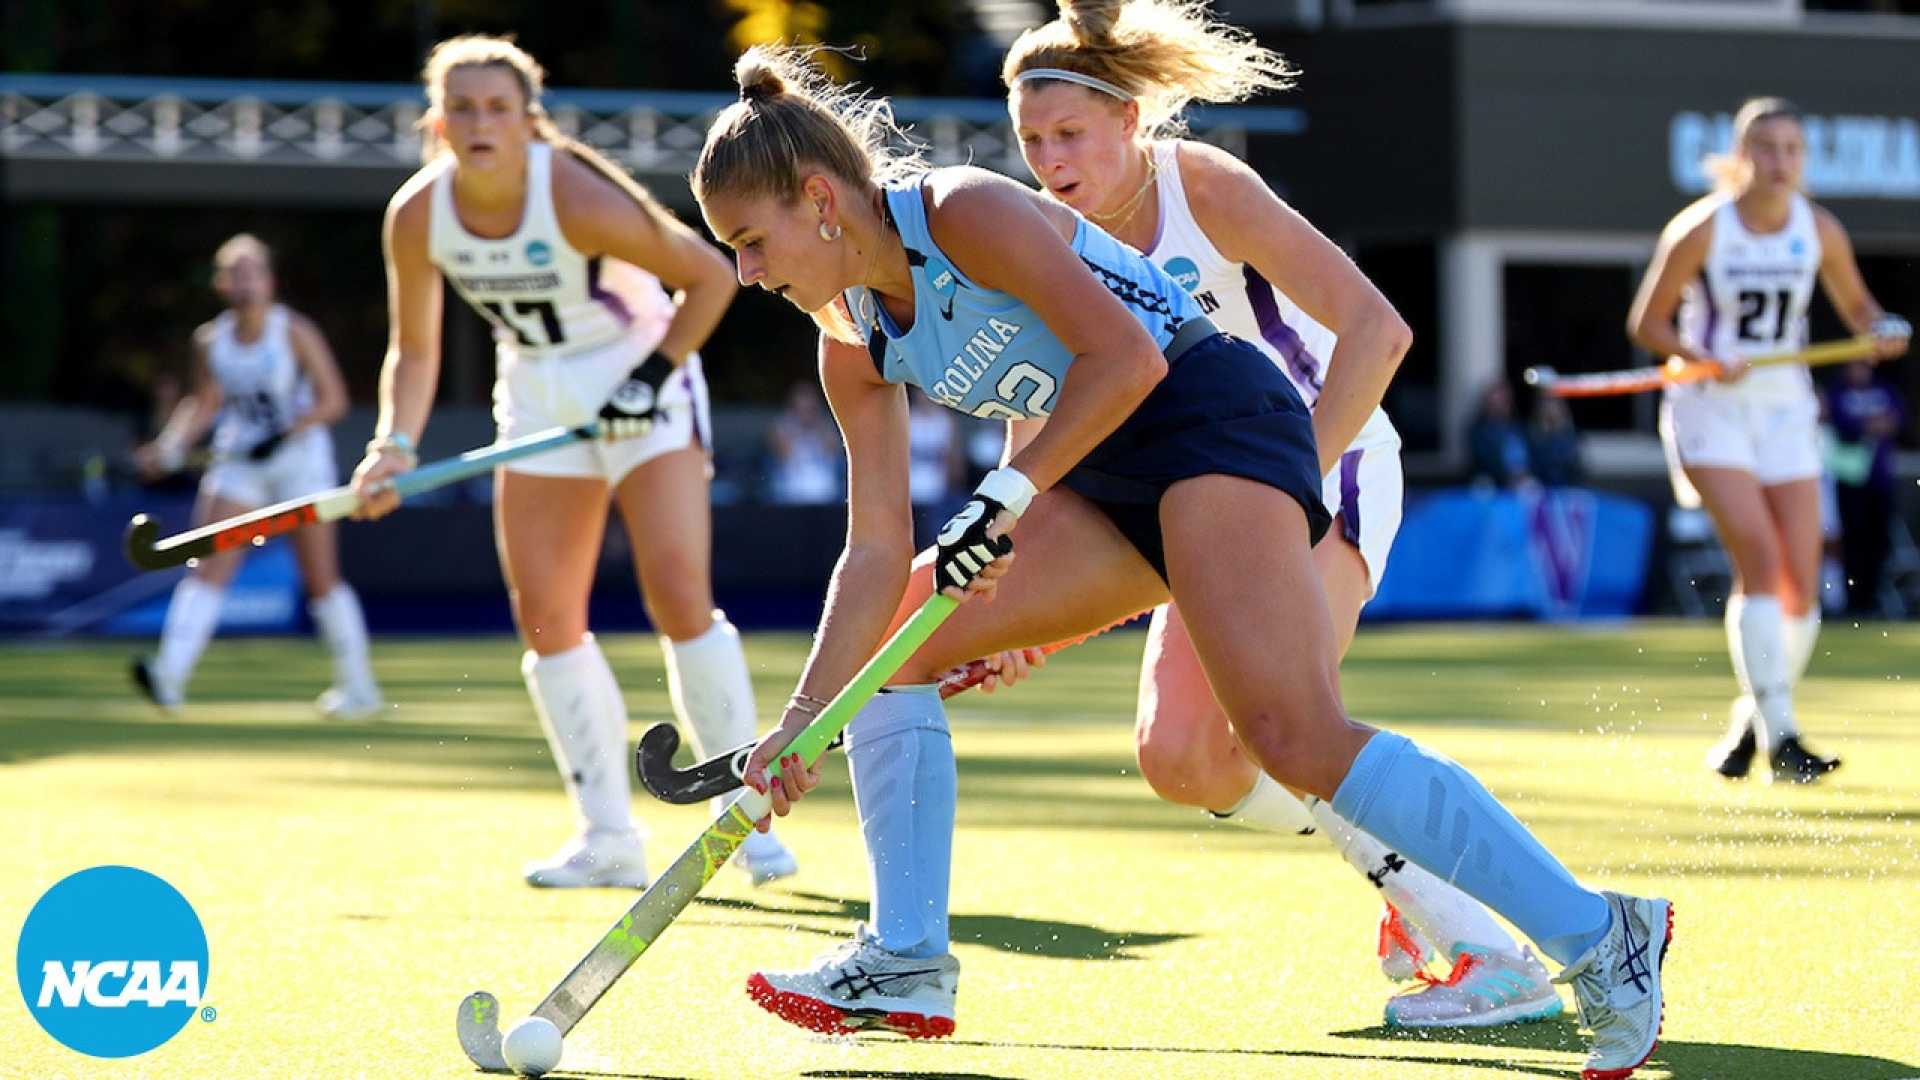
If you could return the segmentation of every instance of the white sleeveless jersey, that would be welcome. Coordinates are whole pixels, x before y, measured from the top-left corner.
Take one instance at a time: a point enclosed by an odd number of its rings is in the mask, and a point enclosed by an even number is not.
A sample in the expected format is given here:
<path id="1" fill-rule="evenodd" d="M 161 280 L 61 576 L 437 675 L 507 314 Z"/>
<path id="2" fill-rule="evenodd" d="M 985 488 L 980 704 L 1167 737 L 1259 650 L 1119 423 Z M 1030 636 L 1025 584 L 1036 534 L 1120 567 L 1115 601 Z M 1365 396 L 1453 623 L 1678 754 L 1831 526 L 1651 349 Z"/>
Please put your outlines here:
<path id="1" fill-rule="evenodd" d="M 250 342 L 240 342 L 236 335 L 237 318 L 230 309 L 214 319 L 206 349 L 210 373 L 220 387 L 223 402 L 214 429 L 212 447 L 217 457 L 242 453 L 269 436 L 284 431 L 312 406 L 312 390 L 298 362 L 289 333 L 290 314 L 284 306 L 276 304 L 269 308 L 260 337 Z"/>
<path id="2" fill-rule="evenodd" d="M 1807 313 L 1823 254 L 1812 204 L 1802 194 L 1793 195 L 1786 227 L 1773 233 L 1755 234 L 1745 227 L 1730 196 L 1722 197 L 1712 211 L 1710 245 L 1700 276 L 1684 288 L 1678 331 L 1688 346 L 1713 356 L 1750 357 L 1803 349 L 1807 341 Z M 1810 372 L 1802 364 L 1755 369 L 1739 382 L 1728 384 L 1709 382 L 1669 388 L 1669 393 L 1739 394 L 1756 398 L 1779 399 L 1812 395 Z"/>
<path id="3" fill-rule="evenodd" d="M 1178 140 L 1164 140 L 1152 144 L 1158 178 L 1159 233 L 1147 256 L 1192 294 L 1202 309 L 1221 330 L 1254 344 L 1284 372 L 1310 409 L 1316 405 L 1337 340 L 1335 333 L 1312 318 L 1249 264 L 1227 260 L 1207 236 L 1194 217 L 1183 187 L 1178 161 Z M 1399 437 L 1383 409 L 1376 408 L 1352 443 L 1356 448 L 1399 443 Z"/>
<path id="4" fill-rule="evenodd" d="M 553 148 L 545 142 L 529 143 L 526 194 L 520 227 L 511 235 L 497 240 L 473 235 L 462 226 L 454 204 L 452 157 L 445 157 L 432 181 L 429 256 L 465 300 L 492 324 L 498 350 L 525 358 L 568 355 L 591 350 L 628 337 L 637 338 L 642 357 L 663 337 L 675 308 L 656 276 L 610 256 L 585 256 L 564 237 L 554 206 L 551 180 Z"/>

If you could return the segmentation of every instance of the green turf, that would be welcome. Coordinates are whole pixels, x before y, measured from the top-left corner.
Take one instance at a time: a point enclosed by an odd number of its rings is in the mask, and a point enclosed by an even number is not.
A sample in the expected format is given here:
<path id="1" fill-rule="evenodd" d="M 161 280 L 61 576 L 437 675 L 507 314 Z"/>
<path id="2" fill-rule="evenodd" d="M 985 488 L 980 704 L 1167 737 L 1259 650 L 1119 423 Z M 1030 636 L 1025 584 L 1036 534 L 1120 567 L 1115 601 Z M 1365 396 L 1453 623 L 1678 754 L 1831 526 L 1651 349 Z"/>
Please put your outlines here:
<path id="1" fill-rule="evenodd" d="M 454 1006 L 469 989 L 493 989 L 511 1016 L 525 1012 L 629 903 L 630 893 L 540 893 L 518 885 L 518 866 L 564 841 L 570 820 L 517 675 L 517 649 L 509 640 L 383 640 L 376 664 L 396 707 L 377 724 L 321 724 L 304 705 L 326 680 L 325 657 L 305 640 L 217 641 L 182 718 L 162 721 L 127 695 L 123 646 L 0 648 L 0 821 L 6 822 L 0 920 L 12 935 L 51 882 L 89 864 L 130 863 L 163 875 L 194 901 L 212 938 L 207 1001 L 219 1011 L 148 1056 L 113 1064 L 77 1057 L 43 1036 L 11 985 L 0 989 L 0 1073 L 29 1077 L 472 1076 L 453 1038 Z M 864 912 L 865 870 L 842 771 L 784 827 L 804 866 L 790 886 L 757 892 L 729 870 L 568 1038 L 563 1072 L 596 1077 L 1478 1077 L 1574 1075 L 1580 1038 L 1569 1020 L 1483 1034 L 1397 1037 L 1378 1026 L 1387 987 L 1371 962 L 1376 897 L 1323 841 L 1253 835 L 1155 801 L 1131 764 L 1130 722 L 1139 636 L 1115 634 L 1058 657 L 1032 684 L 954 709 L 963 790 L 952 907 L 964 977 L 957 1037 L 942 1044 L 819 1040 L 752 1007 L 740 987 L 754 965 L 794 965 L 845 934 Z M 1830 625 L 1800 702 L 1804 726 L 1848 761 L 1834 781 L 1813 789 L 1725 785 L 1698 766 L 1732 689 L 1718 626 L 1699 622 L 1579 630 L 1447 627 L 1363 632 L 1344 674 L 1354 714 L 1405 729 L 1468 764 L 1588 880 L 1677 902 L 1665 1042 L 1645 1076 L 1872 1080 L 1920 1075 L 1920 860 L 1914 823 L 1920 819 L 1920 628 Z M 637 725 L 665 715 L 659 655 L 649 638 L 608 638 Z M 795 635 L 749 640 L 763 703 L 784 697 L 804 645 Z M 663 867 L 699 829 L 701 813 L 644 804 L 653 861 Z"/>

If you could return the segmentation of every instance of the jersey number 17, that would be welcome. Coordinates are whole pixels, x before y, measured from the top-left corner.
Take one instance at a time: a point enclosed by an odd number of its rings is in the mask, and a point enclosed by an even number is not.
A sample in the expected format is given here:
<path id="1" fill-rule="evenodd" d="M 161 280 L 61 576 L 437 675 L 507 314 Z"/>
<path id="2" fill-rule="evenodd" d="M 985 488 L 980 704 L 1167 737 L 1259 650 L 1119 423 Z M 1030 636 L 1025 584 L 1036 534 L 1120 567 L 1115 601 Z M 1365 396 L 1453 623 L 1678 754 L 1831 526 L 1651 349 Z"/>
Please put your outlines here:
<path id="1" fill-rule="evenodd" d="M 514 302 L 511 307 L 514 314 L 509 316 L 505 303 L 487 300 L 480 305 L 492 315 L 492 320 L 496 325 L 512 330 L 520 346 L 537 348 L 558 345 L 564 342 L 564 332 L 553 304 L 549 301 L 527 302 Z M 527 316 L 538 316 L 540 330 L 544 331 L 544 340 L 539 340 L 529 333 L 530 323 Z"/>

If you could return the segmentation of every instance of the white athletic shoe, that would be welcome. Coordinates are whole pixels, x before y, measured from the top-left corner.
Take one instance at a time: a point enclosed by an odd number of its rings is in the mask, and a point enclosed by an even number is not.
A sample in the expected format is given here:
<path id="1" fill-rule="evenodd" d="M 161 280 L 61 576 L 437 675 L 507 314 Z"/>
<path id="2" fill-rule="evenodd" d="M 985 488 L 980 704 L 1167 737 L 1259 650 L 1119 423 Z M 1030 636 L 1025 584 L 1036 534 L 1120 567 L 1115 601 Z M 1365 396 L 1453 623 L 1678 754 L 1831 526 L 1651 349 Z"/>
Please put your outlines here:
<path id="1" fill-rule="evenodd" d="M 1662 966 L 1672 935 L 1672 905 L 1664 899 L 1642 899 L 1604 891 L 1611 913 L 1611 923 L 1604 937 L 1557 976 L 1554 982 L 1572 984 L 1582 1025 L 1593 1035 L 1590 1051 L 1581 1075 L 1584 1080 L 1622 1080 L 1651 1057 L 1663 1023 Z"/>
<path id="2" fill-rule="evenodd" d="M 777 880 L 793 876 L 797 873 L 797 861 L 789 849 L 772 833 L 749 832 L 734 857 L 733 864 L 749 875 L 754 886 L 761 886 Z"/>
<path id="3" fill-rule="evenodd" d="M 1396 982 L 1404 982 L 1422 973 L 1435 952 L 1415 927 L 1406 921 L 1392 904 L 1387 903 L 1379 924 L 1377 950 L 1382 972 L 1389 979 Z"/>
<path id="4" fill-rule="evenodd" d="M 372 718 L 384 708 L 385 703 L 377 687 L 371 684 L 343 688 L 336 686 L 323 691 L 316 699 L 315 706 L 324 717 L 331 720 L 358 721 Z"/>
<path id="5" fill-rule="evenodd" d="M 547 861 L 527 864 L 523 873 L 528 884 L 540 888 L 575 888 L 600 887 L 645 889 L 649 881 L 643 843 L 637 834 L 616 835 L 603 833 L 589 833 L 576 838 Z"/>
<path id="6" fill-rule="evenodd" d="M 131 674 L 136 687 L 144 697 L 164 713 L 170 715 L 177 711 L 184 703 L 183 689 L 179 684 L 163 678 L 157 665 L 149 657 L 139 656 L 132 661 Z"/>
<path id="7" fill-rule="evenodd" d="M 757 1004 L 790 1023 L 812 1031 L 841 1035 L 867 1030 L 888 1030 L 917 1039 L 948 1037 L 955 1029 L 955 1002 L 960 964 L 950 953 L 930 958 L 903 957 L 878 946 L 862 923 L 854 938 L 819 956 L 810 968 L 785 972 L 758 971 L 747 979 L 747 993 Z"/>
<path id="8" fill-rule="evenodd" d="M 1481 1027 L 1541 1020 L 1559 1016 L 1564 1006 L 1546 969 L 1524 945 L 1520 954 L 1465 947 L 1456 955 L 1449 976 L 1443 981 L 1421 972 L 1419 976 L 1427 986 L 1390 998 L 1385 1009 L 1385 1022 L 1388 1027 L 1411 1028 L 1442 1027 Z"/>

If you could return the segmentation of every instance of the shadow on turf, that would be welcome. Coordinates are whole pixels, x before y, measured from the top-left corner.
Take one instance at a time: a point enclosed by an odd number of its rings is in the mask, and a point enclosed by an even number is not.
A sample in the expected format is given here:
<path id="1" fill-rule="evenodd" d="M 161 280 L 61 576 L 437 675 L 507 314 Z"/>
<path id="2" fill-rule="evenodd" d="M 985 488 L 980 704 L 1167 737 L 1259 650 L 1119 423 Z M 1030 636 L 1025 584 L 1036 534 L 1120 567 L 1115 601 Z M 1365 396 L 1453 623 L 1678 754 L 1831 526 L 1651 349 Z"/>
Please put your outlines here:
<path id="1" fill-rule="evenodd" d="M 1823 1051 L 1669 1040 L 1662 1040 L 1647 1067 L 1667 1070 L 1675 1080 L 1706 1080 L 1710 1078 L 1791 1077 L 1795 1080 L 1894 1080 L 1915 1075 L 1920 1066 L 1869 1056 Z M 1379 1026 L 1333 1032 L 1335 1038 L 1519 1048 L 1583 1053 L 1586 1044 L 1573 1017 L 1564 1016 L 1554 1020 L 1530 1024 L 1476 1029 L 1408 1029 Z"/>
<path id="2" fill-rule="evenodd" d="M 1092 960 L 1143 959 L 1135 950 L 1187 939 L 1195 935 L 1187 933 L 1108 930 L 1094 925 L 993 914 L 955 913 L 950 916 L 950 937 L 955 943 L 978 945 L 1005 952 L 1059 959 Z M 754 913 L 785 918 L 802 917 L 834 920 L 844 926 L 818 927 L 781 922 L 778 926 L 826 936 L 849 936 L 855 923 L 869 918 L 868 902 L 795 889 L 783 894 L 814 906 L 786 905 L 767 899 L 695 897 L 695 903 L 706 908 Z"/>

